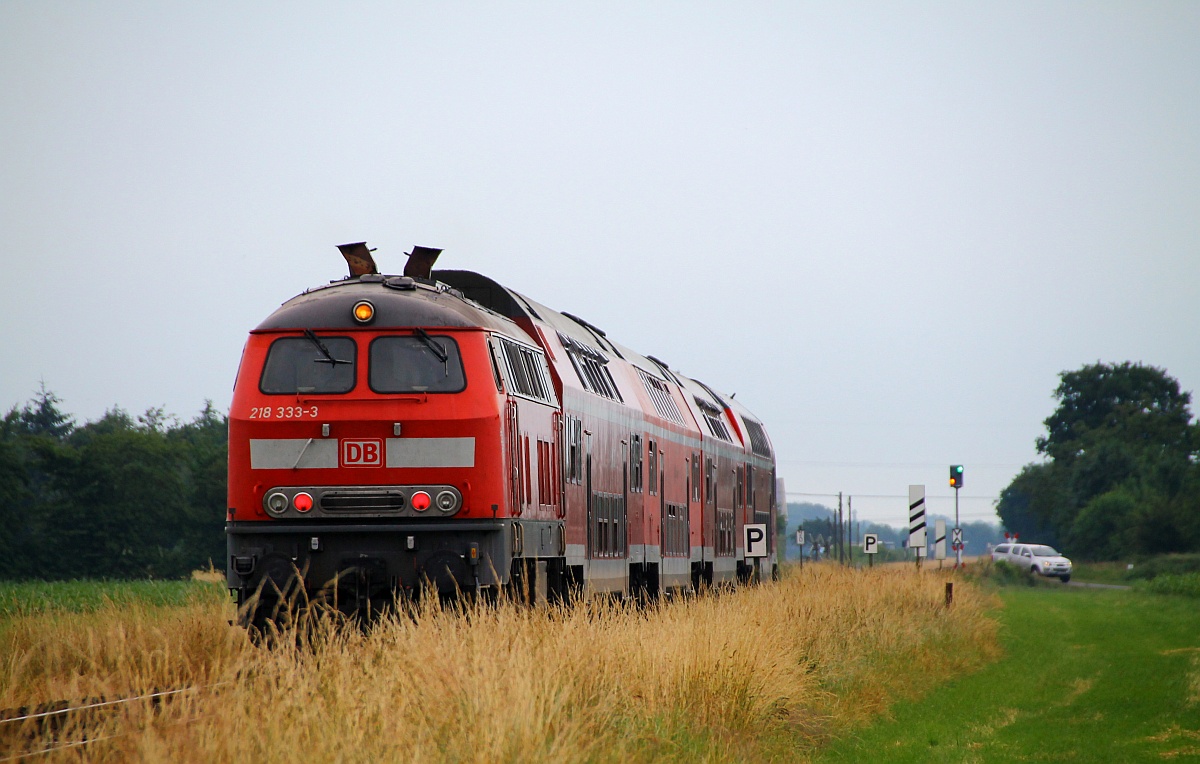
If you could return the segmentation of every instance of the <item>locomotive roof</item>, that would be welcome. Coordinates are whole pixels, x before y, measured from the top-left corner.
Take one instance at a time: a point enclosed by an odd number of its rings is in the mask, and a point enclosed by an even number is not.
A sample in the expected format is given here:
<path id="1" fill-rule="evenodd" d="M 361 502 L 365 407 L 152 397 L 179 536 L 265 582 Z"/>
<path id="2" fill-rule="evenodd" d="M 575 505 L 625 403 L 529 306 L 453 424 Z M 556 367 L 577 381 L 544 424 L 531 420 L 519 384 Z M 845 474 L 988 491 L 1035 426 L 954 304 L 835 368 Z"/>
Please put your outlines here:
<path id="1" fill-rule="evenodd" d="M 574 340 L 625 359 L 624 349 L 609 340 L 602 330 L 575 316 L 552 309 L 504 286 L 485 276 L 471 271 L 441 270 L 433 273 L 436 278 L 456 288 L 469 298 L 514 320 L 536 320 L 548 326 Z"/>
<path id="2" fill-rule="evenodd" d="M 610 340 L 603 330 L 576 316 L 551 309 L 480 274 L 463 270 L 436 270 L 429 279 L 371 274 L 350 277 L 314 288 L 286 301 L 253 331 L 362 328 L 352 317 L 353 306 L 360 300 L 369 299 L 375 307 L 374 327 L 453 327 L 489 329 L 538 344 L 521 325 L 532 326 L 534 320 L 573 340 L 609 353 L 659 379 L 672 380 L 683 389 L 688 408 L 698 415 L 695 406 L 702 401 L 719 409 L 733 409 L 742 418 L 755 419 L 743 406 L 699 381 L 679 374 L 657 359 L 640 354 Z M 741 439 L 741 425 L 734 420 L 735 438 Z M 745 440 L 737 445 L 750 447 Z"/>
<path id="3" fill-rule="evenodd" d="M 726 409 L 737 413 L 738 417 L 759 422 L 745 407 L 701 382 L 677 372 L 658 359 L 643 355 L 609 339 L 603 330 L 576 316 L 549 308 L 478 273 L 458 270 L 440 270 L 432 272 L 434 277 L 451 285 L 470 298 L 493 310 L 516 320 L 537 321 L 572 339 L 616 356 L 638 369 L 664 381 L 670 380 L 682 388 L 687 405 L 698 424 L 700 412 L 695 408 L 702 401 L 715 409 L 733 425 L 730 442 L 737 447 L 751 448 L 741 425 Z"/>
<path id="4" fill-rule="evenodd" d="M 352 277 L 306 291 L 284 303 L 256 327 L 255 331 L 319 328 L 332 329 L 362 328 L 352 317 L 352 308 L 360 300 L 369 299 L 377 311 L 372 326 L 420 327 L 481 327 L 526 337 L 525 333 L 509 318 L 472 301 L 465 300 L 459 291 L 432 281 L 401 276 L 368 275 Z"/>

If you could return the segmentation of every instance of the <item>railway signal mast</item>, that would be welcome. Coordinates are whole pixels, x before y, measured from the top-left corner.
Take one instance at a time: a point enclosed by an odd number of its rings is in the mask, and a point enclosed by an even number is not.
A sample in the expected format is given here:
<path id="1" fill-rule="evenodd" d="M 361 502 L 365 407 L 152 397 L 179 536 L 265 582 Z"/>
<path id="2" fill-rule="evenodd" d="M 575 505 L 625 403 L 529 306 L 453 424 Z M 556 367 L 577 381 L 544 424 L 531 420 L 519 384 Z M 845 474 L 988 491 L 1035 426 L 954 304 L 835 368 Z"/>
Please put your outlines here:
<path id="1" fill-rule="evenodd" d="M 962 566 L 962 550 L 963 546 L 961 526 L 959 520 L 959 491 L 963 485 L 964 468 L 962 464 L 950 465 L 949 471 L 949 485 L 955 489 L 955 522 L 953 547 L 955 552 L 955 569 Z"/>

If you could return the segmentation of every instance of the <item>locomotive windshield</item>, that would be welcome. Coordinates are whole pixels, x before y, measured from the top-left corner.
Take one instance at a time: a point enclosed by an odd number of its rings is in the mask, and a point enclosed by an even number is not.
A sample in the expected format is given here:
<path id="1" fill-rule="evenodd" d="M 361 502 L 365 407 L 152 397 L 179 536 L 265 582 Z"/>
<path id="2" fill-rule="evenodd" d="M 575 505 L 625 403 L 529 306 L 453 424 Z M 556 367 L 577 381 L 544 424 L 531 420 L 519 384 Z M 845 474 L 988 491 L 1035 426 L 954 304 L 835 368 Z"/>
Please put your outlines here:
<path id="1" fill-rule="evenodd" d="M 378 393 L 442 392 L 461 392 L 466 385 L 458 344 L 451 338 L 446 336 L 432 336 L 422 333 L 418 335 L 379 337 L 370 344 L 370 388 Z"/>
<path id="2" fill-rule="evenodd" d="M 339 393 L 349 392 L 355 385 L 356 345 L 352 339 L 345 337 L 319 337 L 311 333 L 303 337 L 289 337 L 277 339 L 270 347 L 260 381 L 260 389 L 264 394 Z"/>

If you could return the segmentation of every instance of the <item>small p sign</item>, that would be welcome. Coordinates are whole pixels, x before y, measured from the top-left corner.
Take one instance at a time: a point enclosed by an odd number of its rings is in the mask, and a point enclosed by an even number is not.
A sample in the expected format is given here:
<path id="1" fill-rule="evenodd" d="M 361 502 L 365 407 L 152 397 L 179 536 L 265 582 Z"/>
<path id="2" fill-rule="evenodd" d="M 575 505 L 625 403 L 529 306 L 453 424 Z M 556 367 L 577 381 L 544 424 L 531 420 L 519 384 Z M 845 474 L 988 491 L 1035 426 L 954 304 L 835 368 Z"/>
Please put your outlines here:
<path id="1" fill-rule="evenodd" d="M 878 545 L 879 545 L 878 534 L 869 533 L 864 534 L 862 547 L 864 554 L 877 554 L 879 550 Z"/>
<path id="2" fill-rule="evenodd" d="M 744 526 L 744 546 L 746 558 L 758 558 L 768 556 L 767 529 L 767 524 L 748 524 Z"/>

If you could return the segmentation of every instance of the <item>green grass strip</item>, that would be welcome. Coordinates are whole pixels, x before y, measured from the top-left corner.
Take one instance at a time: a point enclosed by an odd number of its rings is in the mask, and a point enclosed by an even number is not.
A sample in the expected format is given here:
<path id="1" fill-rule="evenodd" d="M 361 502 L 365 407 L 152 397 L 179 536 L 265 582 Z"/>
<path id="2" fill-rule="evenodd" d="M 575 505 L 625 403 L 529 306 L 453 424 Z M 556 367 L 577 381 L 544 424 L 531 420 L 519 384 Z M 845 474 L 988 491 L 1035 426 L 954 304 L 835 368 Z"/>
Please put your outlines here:
<path id="1" fill-rule="evenodd" d="M 183 606 L 201 599 L 227 599 L 225 587 L 211 583 L 188 580 L 154 580 L 132 581 L 76 580 L 62 581 L 0 582 L 0 619 L 18 616 L 64 612 L 71 613 L 91 612 L 105 608 L 125 606 L 136 603 L 154 606 Z"/>
<path id="2" fill-rule="evenodd" d="M 877 723 L 828 748 L 817 761 L 957 762 L 1084 761 L 1091 762 L 1200 761 L 1200 609 L 1194 599 L 1130 591 L 1096 590 L 1061 587 L 1012 588 L 1003 589 L 1002 638 L 1008 654 L 1000 662 L 974 675 L 954 680 L 920 701 L 894 707 L 892 719 Z"/>
<path id="3" fill-rule="evenodd" d="M 1159 594 L 1177 595 L 1194 598 L 1200 598 L 1200 572 L 1182 574 L 1163 574 L 1141 584 L 1147 591 Z"/>

